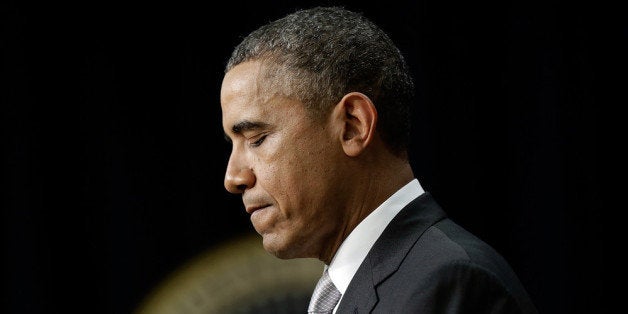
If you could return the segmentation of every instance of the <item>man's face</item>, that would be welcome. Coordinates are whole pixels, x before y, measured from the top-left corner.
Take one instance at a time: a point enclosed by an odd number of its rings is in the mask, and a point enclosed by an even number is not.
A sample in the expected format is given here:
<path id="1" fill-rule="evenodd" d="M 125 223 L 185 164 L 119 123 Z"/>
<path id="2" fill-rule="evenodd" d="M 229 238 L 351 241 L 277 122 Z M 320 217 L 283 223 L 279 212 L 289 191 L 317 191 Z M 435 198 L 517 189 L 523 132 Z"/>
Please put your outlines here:
<path id="1" fill-rule="evenodd" d="M 311 118 L 301 102 L 281 96 L 264 95 L 264 85 L 259 62 L 245 62 L 235 67 L 224 76 L 221 92 L 222 122 L 224 131 L 233 144 L 226 172 L 224 184 L 228 192 L 241 194 L 246 211 L 251 214 L 251 221 L 257 232 L 262 235 L 265 249 L 281 258 L 318 257 L 342 230 L 343 203 L 341 198 L 343 193 L 342 176 L 342 149 L 338 141 L 340 134 L 337 126 L 327 121 L 317 121 Z"/>

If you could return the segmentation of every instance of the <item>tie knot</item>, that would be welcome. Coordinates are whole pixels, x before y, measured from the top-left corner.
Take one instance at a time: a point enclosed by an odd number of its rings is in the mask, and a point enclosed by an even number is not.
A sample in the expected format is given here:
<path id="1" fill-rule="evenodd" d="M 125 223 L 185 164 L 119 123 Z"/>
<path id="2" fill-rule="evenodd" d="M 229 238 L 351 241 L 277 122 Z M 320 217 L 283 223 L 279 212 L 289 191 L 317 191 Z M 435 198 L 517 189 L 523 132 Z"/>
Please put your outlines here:
<path id="1" fill-rule="evenodd" d="M 327 269 L 324 270 L 323 276 L 319 280 L 316 286 L 312 295 L 308 309 L 308 313 L 312 314 L 315 313 L 317 314 L 322 313 L 331 313 L 340 299 L 341 298 L 341 294 L 332 281 L 330 277 Z"/>

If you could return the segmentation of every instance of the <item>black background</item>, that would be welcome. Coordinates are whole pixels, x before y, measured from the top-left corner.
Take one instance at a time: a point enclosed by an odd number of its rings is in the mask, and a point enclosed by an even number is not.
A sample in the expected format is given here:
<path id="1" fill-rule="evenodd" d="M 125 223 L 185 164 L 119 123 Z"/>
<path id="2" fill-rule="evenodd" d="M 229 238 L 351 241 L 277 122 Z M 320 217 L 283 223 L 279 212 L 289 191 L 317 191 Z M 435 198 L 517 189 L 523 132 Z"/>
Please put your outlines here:
<path id="1" fill-rule="evenodd" d="M 260 25 L 297 9 L 319 4 L 341 4 L 364 13 L 387 31 L 403 52 L 416 77 L 418 95 L 411 155 L 415 172 L 425 189 L 431 192 L 452 218 L 496 247 L 514 267 L 542 313 L 603 313 L 602 299 L 605 289 L 600 275 L 604 264 L 602 207 L 598 192 L 598 129 L 597 120 L 599 41 L 596 10 L 587 5 L 564 1 L 421 1 L 389 1 L 367 4 L 357 1 L 236 1 L 217 4 L 101 1 L 50 3 L 6 2 L 2 5 L 1 71 L 2 177 L 3 313 L 129 313 L 167 275 L 191 258 L 252 229 L 238 198 L 225 192 L 221 182 L 230 147 L 223 139 L 218 95 L 224 64 L 241 37 Z"/>

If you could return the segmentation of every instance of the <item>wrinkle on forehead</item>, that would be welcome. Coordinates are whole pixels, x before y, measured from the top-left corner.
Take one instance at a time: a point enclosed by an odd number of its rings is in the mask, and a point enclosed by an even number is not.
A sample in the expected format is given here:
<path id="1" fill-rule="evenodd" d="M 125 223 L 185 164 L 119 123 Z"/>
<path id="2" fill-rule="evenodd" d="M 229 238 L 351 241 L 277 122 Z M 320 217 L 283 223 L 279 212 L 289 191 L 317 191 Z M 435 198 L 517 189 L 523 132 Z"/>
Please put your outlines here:
<path id="1" fill-rule="evenodd" d="M 254 101 L 259 102 L 263 101 L 260 97 L 264 94 L 261 85 L 260 76 L 262 69 L 260 64 L 255 62 L 245 62 L 233 68 L 228 72 L 225 75 L 221 89 L 221 103 L 224 105 L 236 101 L 234 98 L 245 96 L 253 98 L 248 101 Z"/>
<path id="2" fill-rule="evenodd" d="M 270 113 L 274 112 L 279 104 L 287 102 L 297 106 L 302 106 L 307 112 L 308 116 L 314 120 L 324 120 L 313 111 L 309 109 L 303 102 L 289 93 L 294 76 L 289 74 L 287 70 L 280 65 L 273 62 L 263 62 L 259 60 L 253 61 L 246 61 L 234 67 L 226 74 L 221 93 L 221 101 L 223 108 L 223 120 L 225 112 L 225 106 L 233 107 L 234 105 L 241 108 L 237 120 L 241 120 L 246 119 L 255 120 L 260 117 L 260 114 L 265 116 Z M 290 115 L 284 114 L 276 118 L 290 119 Z M 225 126 L 229 129 L 232 126 Z M 232 124 L 237 121 L 231 121 Z M 286 110 L 285 106 L 282 110 Z"/>
<path id="3" fill-rule="evenodd" d="M 261 60 L 253 60 L 244 62 L 234 67 L 226 73 L 221 92 L 221 103 L 224 104 L 234 100 L 230 97 L 241 97 L 243 94 L 250 98 L 248 101 L 253 101 L 261 105 L 264 105 L 277 98 L 288 98 L 299 101 L 290 92 L 291 90 L 292 78 L 283 67 L 271 61 L 265 62 Z"/>
<path id="4" fill-rule="evenodd" d="M 257 65 L 256 74 L 256 91 L 258 95 L 258 99 L 262 104 L 268 102 L 274 98 L 288 98 L 299 101 L 293 94 L 292 89 L 295 79 L 291 72 L 287 69 L 285 65 L 279 64 L 271 60 L 257 60 L 253 61 L 248 61 Z"/>

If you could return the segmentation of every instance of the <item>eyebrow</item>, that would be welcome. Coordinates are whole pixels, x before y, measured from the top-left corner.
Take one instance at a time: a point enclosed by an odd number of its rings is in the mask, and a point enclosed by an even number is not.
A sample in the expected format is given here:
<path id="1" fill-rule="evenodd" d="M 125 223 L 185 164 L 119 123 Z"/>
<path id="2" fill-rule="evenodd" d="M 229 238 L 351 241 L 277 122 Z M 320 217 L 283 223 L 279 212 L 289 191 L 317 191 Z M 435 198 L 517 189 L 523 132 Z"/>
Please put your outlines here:
<path id="1" fill-rule="evenodd" d="M 234 134 L 242 134 L 243 132 L 260 129 L 265 128 L 269 126 L 269 124 L 262 122 L 251 121 L 247 120 L 243 120 L 233 125 L 231 129 Z M 226 140 L 231 143 L 231 140 L 229 136 L 225 133 L 224 135 Z"/>

